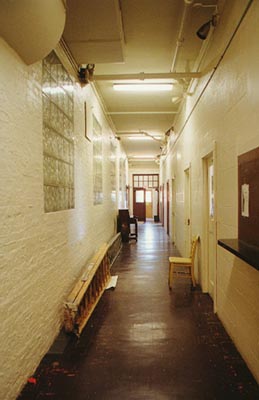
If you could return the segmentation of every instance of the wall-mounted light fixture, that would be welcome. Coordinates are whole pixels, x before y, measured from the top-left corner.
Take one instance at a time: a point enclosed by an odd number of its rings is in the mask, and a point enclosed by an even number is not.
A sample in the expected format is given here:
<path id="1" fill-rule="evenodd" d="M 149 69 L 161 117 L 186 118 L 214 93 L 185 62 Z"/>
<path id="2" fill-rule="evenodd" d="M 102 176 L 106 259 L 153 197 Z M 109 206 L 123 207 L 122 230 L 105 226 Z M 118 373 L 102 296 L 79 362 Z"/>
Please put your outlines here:
<path id="1" fill-rule="evenodd" d="M 80 65 L 78 72 L 78 77 L 81 83 L 87 84 L 88 82 L 93 80 L 94 71 L 95 67 L 95 64 L 88 64 L 86 65 Z"/>
<path id="2" fill-rule="evenodd" d="M 200 27 L 196 33 L 198 37 L 202 40 L 205 40 L 207 37 L 209 33 L 211 26 L 214 27 L 217 25 L 219 18 L 218 10 L 218 6 L 215 4 L 207 4 L 199 3 L 195 3 L 191 6 L 194 8 L 199 8 L 197 7 L 206 8 L 215 8 L 214 14 L 213 15 L 211 19 Z"/>
<path id="3" fill-rule="evenodd" d="M 116 91 L 123 91 L 138 92 L 167 91 L 171 91 L 173 87 L 173 83 L 140 83 L 142 84 L 135 83 L 137 84 L 130 83 L 128 84 L 124 83 L 118 84 L 113 84 L 113 89 Z"/>
<path id="4" fill-rule="evenodd" d="M 198 37 L 202 40 L 205 40 L 207 37 L 209 33 L 211 26 L 215 27 L 217 25 L 218 19 L 218 14 L 216 14 L 212 16 L 212 19 L 207 22 L 200 27 L 196 33 Z"/>

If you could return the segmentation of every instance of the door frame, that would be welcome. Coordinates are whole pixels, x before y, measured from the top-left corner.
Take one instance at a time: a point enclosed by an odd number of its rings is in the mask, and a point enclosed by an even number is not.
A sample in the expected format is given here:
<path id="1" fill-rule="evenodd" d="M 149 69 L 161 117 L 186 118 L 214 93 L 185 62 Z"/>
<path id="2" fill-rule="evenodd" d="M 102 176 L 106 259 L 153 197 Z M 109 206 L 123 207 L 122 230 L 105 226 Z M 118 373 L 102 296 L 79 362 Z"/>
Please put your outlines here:
<path id="1" fill-rule="evenodd" d="M 169 180 L 167 180 L 166 185 L 166 215 L 166 219 L 167 235 L 170 235 L 170 184 Z"/>
<path id="2" fill-rule="evenodd" d="M 162 183 L 160 187 L 161 199 L 160 203 L 161 205 L 161 221 L 163 228 L 164 226 L 164 183 Z"/>
<path id="3" fill-rule="evenodd" d="M 172 198 L 171 205 L 171 233 L 172 243 L 175 244 L 176 240 L 176 201 L 175 182 L 175 178 L 172 178 L 171 181 L 171 194 Z"/>
<path id="4" fill-rule="evenodd" d="M 185 247 L 184 245 L 185 250 L 185 254 L 189 257 L 190 249 L 191 245 L 192 231 L 192 225 L 191 204 L 191 164 L 189 164 L 184 170 L 184 231 L 185 229 L 184 235 Z M 188 197 L 188 201 L 186 201 L 187 196 Z"/>
<path id="5" fill-rule="evenodd" d="M 202 157 L 203 175 L 203 202 L 202 206 L 203 210 L 203 228 L 202 232 L 203 242 L 202 250 L 203 268 L 203 274 L 201 278 L 202 284 L 202 288 L 203 292 L 209 293 L 209 259 L 209 220 L 208 209 L 209 205 L 208 190 L 208 162 L 212 157 L 213 161 L 213 170 L 214 192 L 214 236 L 213 240 L 214 254 L 214 285 L 213 302 L 214 312 L 218 311 L 217 310 L 217 235 L 217 173 L 216 175 L 217 167 L 217 160 L 216 143 L 214 140 L 213 144 L 213 148 L 207 154 Z"/>

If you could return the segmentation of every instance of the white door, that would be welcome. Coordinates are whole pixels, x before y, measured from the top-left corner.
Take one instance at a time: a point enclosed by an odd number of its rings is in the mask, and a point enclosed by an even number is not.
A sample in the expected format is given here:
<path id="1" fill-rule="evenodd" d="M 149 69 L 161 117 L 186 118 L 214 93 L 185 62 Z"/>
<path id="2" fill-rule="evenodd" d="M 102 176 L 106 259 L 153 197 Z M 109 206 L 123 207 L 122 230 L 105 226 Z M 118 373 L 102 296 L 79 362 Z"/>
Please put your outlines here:
<path id="1" fill-rule="evenodd" d="M 211 157 L 207 159 L 207 188 L 208 192 L 207 197 L 207 247 L 208 274 L 208 291 L 212 299 L 214 299 L 214 295 L 215 289 L 214 291 L 215 279 L 215 259 L 216 255 L 215 246 L 215 208 L 214 191 L 215 187 L 214 182 L 214 167 L 213 158 Z"/>
<path id="2" fill-rule="evenodd" d="M 184 222 L 185 228 L 185 250 L 186 256 L 189 256 L 190 252 L 191 236 L 191 200 L 190 196 L 191 192 L 191 184 L 190 171 L 190 167 L 185 170 L 185 178 L 184 199 L 184 208 L 185 218 Z"/>
<path id="3" fill-rule="evenodd" d="M 173 245 L 176 241 L 176 225 L 175 227 L 176 221 L 176 202 L 175 185 L 175 179 L 172 179 L 172 215 L 171 233 L 172 241 Z"/>

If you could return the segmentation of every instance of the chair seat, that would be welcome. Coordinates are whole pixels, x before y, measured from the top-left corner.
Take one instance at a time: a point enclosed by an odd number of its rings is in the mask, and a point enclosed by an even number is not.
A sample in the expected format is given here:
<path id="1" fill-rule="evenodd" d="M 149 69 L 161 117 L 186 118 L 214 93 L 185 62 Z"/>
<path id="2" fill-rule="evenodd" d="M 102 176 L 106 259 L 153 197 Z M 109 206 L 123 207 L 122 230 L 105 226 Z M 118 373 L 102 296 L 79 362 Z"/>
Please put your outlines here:
<path id="1" fill-rule="evenodd" d="M 170 263 L 179 264 L 192 264 L 192 262 L 191 258 L 175 257 L 169 257 L 169 261 Z"/>

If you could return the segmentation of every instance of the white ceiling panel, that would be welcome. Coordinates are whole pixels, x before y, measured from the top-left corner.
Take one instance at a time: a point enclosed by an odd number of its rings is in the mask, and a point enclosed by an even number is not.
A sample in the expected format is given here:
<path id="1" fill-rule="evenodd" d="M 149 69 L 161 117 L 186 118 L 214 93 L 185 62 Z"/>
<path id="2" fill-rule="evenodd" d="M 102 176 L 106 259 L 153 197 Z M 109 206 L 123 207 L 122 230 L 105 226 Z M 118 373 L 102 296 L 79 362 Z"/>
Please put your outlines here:
<path id="1" fill-rule="evenodd" d="M 114 63 L 124 61 L 123 52 L 124 41 L 122 28 L 121 15 L 118 1 L 114 0 L 96 0 L 92 1 L 82 0 L 67 0 L 67 19 L 63 36 L 66 43 L 78 64 L 101 63 Z"/>

